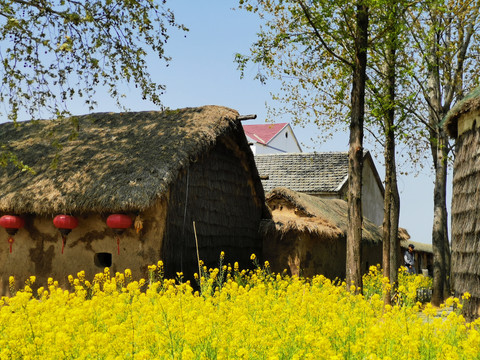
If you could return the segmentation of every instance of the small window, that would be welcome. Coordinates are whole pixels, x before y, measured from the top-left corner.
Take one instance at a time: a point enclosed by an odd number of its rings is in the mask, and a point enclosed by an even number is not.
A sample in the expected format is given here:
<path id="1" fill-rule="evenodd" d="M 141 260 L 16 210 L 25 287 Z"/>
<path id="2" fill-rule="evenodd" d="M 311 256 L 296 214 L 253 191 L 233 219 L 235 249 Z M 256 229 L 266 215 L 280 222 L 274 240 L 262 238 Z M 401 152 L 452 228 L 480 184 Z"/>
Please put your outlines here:
<path id="1" fill-rule="evenodd" d="M 94 256 L 94 264 L 98 267 L 103 268 L 107 267 L 111 267 L 112 263 L 112 254 L 110 253 L 102 252 L 100 253 L 96 253 Z"/>
<path id="2" fill-rule="evenodd" d="M 286 132 L 285 135 L 286 138 L 288 138 L 288 132 Z"/>

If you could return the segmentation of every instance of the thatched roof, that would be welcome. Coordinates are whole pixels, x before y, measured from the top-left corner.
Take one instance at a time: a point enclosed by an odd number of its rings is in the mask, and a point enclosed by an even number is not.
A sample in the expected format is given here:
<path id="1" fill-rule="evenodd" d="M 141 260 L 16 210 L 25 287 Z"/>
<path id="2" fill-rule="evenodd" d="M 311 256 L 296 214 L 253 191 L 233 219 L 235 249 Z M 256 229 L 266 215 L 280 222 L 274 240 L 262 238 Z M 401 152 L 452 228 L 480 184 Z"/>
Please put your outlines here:
<path id="1" fill-rule="evenodd" d="M 298 192 L 285 188 L 275 188 L 265 196 L 268 205 L 275 199 L 284 199 L 296 209 L 303 217 L 290 218 L 273 214 L 273 220 L 276 230 L 284 233 L 293 230 L 301 232 L 305 231 L 329 238 L 337 238 L 346 237 L 347 227 L 348 224 L 347 215 L 348 210 L 346 201 L 339 199 L 325 199 Z M 362 235 L 364 241 L 378 243 L 382 241 L 382 236 L 381 229 L 368 219 L 364 218 Z M 273 230 L 272 225 L 272 221 L 269 228 L 265 223 L 264 231 L 268 233 Z"/>
<path id="2" fill-rule="evenodd" d="M 472 91 L 460 101 L 448 112 L 443 121 L 442 124 L 445 130 L 452 138 L 456 138 L 458 134 L 457 131 L 457 122 L 461 115 L 469 112 L 474 111 L 480 110 L 480 87 L 478 87 Z"/>
<path id="3" fill-rule="evenodd" d="M 409 244 L 413 244 L 414 246 L 414 250 L 418 252 L 423 252 L 433 254 L 433 248 L 431 244 L 422 243 L 418 242 L 411 241 L 407 238 L 408 239 L 402 239 L 400 243 L 401 248 L 403 249 L 407 249 Z"/>
<path id="4" fill-rule="evenodd" d="M 160 112 L 101 113 L 79 116 L 61 120 L 48 120 L 20 123 L 18 127 L 11 123 L 0 124 L 0 143 L 6 146 L 6 151 L 11 151 L 27 165 L 33 168 L 36 174 L 20 171 L 10 164 L 6 167 L 0 167 L 0 212 L 51 214 L 55 213 L 132 211 L 145 209 L 166 192 L 170 183 L 176 179 L 181 169 L 186 167 L 201 154 L 214 146 L 219 136 L 238 130 L 243 134 L 236 110 L 215 106 L 205 106 Z M 74 128 L 78 129 L 78 136 L 72 140 L 68 140 Z M 51 144 L 56 138 L 62 146 L 57 149 Z M 253 170 L 254 166 L 253 154 L 249 154 Z M 58 160 L 56 167 L 52 166 L 56 156 Z M 246 138 L 244 148 L 248 148 Z"/>

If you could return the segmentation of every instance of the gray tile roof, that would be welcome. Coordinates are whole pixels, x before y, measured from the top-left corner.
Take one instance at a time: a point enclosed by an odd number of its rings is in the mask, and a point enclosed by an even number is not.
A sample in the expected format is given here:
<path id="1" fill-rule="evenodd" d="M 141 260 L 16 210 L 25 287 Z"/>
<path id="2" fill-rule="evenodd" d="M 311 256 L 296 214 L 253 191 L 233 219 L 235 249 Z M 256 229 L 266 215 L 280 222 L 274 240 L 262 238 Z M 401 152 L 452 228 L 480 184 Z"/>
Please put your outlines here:
<path id="1" fill-rule="evenodd" d="M 340 186 L 347 180 L 348 170 L 348 152 L 326 152 L 324 153 L 297 153 L 277 154 L 259 155 L 255 156 L 255 161 L 266 193 L 276 187 L 285 187 L 295 191 L 307 193 L 328 192 L 336 192 Z"/>

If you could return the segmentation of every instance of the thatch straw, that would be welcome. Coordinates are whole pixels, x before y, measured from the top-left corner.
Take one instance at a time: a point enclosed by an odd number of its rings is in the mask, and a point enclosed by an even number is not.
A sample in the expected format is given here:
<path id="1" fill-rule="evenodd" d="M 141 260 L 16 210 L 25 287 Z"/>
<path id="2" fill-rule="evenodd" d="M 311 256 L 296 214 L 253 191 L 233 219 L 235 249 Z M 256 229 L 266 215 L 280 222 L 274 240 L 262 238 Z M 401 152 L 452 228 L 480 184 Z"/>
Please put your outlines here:
<path id="1" fill-rule="evenodd" d="M 21 160 L 36 171 L 35 175 L 20 171 L 12 165 L 0 168 L 0 212 L 45 214 L 83 212 L 105 212 L 143 210 L 164 194 L 183 168 L 214 146 L 218 137 L 242 127 L 237 120 L 238 112 L 227 108 L 212 106 L 160 112 L 100 113 L 59 120 L 48 120 L 22 123 L 17 127 L 10 123 L 0 125 L 0 141 Z M 72 140 L 68 140 L 74 128 L 78 128 L 78 136 Z M 58 150 L 51 145 L 57 139 L 62 146 Z M 52 166 L 57 156 L 58 160 L 57 166 Z"/>
<path id="2" fill-rule="evenodd" d="M 480 262 L 478 261 L 480 250 L 480 184 L 478 180 L 480 176 L 479 150 L 480 146 L 480 132 L 478 128 L 464 133 L 457 140 L 457 149 L 454 166 L 452 204 L 451 208 L 452 218 L 452 275 L 455 293 L 460 295 L 467 291 L 471 293 L 472 298 L 467 308 L 467 314 L 478 316 L 480 312 Z"/>
<path id="3" fill-rule="evenodd" d="M 341 230 L 324 219 L 317 217 L 310 218 L 306 217 L 296 217 L 296 218 L 279 214 L 273 214 L 273 221 L 277 232 L 284 234 L 292 231 L 309 233 L 326 238 L 337 238 L 344 234 Z"/>
<path id="4" fill-rule="evenodd" d="M 413 241 L 410 241 L 409 238 L 403 239 L 401 238 L 400 244 L 401 248 L 406 250 L 407 249 L 409 244 L 415 245 L 414 246 L 414 250 L 417 252 L 423 252 L 431 254 L 433 254 L 433 248 L 431 244 L 427 244 Z M 399 238 L 400 236 L 400 231 L 399 233 Z"/>
<path id="5" fill-rule="evenodd" d="M 410 239 L 411 238 L 410 235 L 407 230 L 403 228 L 399 228 L 398 231 L 398 237 L 400 241 L 405 240 L 405 241 Z M 408 248 L 408 243 L 407 246 Z"/>
<path id="6" fill-rule="evenodd" d="M 287 201 L 296 209 L 304 215 L 303 217 L 291 218 L 286 221 L 285 217 L 279 216 L 273 213 L 273 220 L 275 223 L 275 230 L 283 233 L 294 230 L 301 232 L 305 231 L 322 235 L 329 239 L 346 238 L 347 226 L 348 222 L 347 213 L 348 210 L 346 201 L 339 199 L 325 199 L 301 193 L 285 188 L 275 188 L 265 196 L 268 205 L 275 199 L 283 198 Z M 382 236 L 381 229 L 369 220 L 364 217 L 362 235 L 363 241 L 377 244 L 382 241 Z M 263 222 L 263 233 L 267 233 L 273 230 L 271 222 Z"/>
<path id="7" fill-rule="evenodd" d="M 453 138 L 457 138 L 458 135 L 457 122 L 461 115 L 474 111 L 480 110 L 480 87 L 478 87 L 472 91 L 454 106 L 447 114 L 444 119 L 442 124 L 446 132 Z"/>

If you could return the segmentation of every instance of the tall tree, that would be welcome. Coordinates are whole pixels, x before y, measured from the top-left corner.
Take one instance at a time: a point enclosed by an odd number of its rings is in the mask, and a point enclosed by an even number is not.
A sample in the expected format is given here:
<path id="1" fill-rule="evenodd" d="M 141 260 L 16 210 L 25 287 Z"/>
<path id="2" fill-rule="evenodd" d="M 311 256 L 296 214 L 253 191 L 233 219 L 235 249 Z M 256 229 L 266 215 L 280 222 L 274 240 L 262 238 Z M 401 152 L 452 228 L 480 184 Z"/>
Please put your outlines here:
<path id="1" fill-rule="evenodd" d="M 68 112 L 67 101 L 81 98 L 90 109 L 96 104 L 94 96 L 100 87 L 105 87 L 120 106 L 122 94 L 118 89 L 119 82 L 130 82 L 140 89 L 142 96 L 156 104 L 160 104 L 160 95 L 165 87 L 152 81 L 147 68 L 146 57 L 148 52 L 155 54 L 166 63 L 170 60 L 164 53 L 164 43 L 168 40 L 167 29 L 172 28 L 186 29 L 175 21 L 174 15 L 165 5 L 166 1 L 138 0 L 96 0 L 88 1 L 66 0 L 13 0 L 0 2 L 0 100 L 4 105 L 4 113 L 9 120 L 17 121 L 19 111 L 25 112 L 33 119 L 46 116 L 60 116 Z"/>
<path id="2" fill-rule="evenodd" d="M 434 275 L 432 304 L 439 305 L 450 293 L 450 248 L 448 239 L 446 193 L 448 166 L 448 159 L 451 147 L 441 124 L 445 115 L 457 101 L 463 97 L 464 92 L 477 84 L 479 73 L 477 56 L 480 43 L 476 34 L 479 24 L 479 10 L 480 4 L 476 1 L 429 1 L 420 3 L 408 13 L 408 20 L 413 41 L 411 51 L 412 56 L 418 65 L 413 73 L 420 95 L 420 101 L 412 112 L 425 129 L 419 133 L 424 134 L 430 148 L 435 173 L 434 192 L 434 204 L 432 238 L 434 257 L 433 271 Z"/>
<path id="3" fill-rule="evenodd" d="M 411 95 L 405 91 L 411 79 L 409 74 L 411 67 L 402 50 L 408 41 L 406 26 L 403 15 L 412 4 L 407 1 L 386 1 L 386 6 L 377 10 L 376 15 L 372 22 L 372 32 L 376 34 L 377 40 L 372 42 L 368 77 L 368 122 L 367 126 L 372 129 L 379 127 L 379 132 L 373 136 L 383 147 L 385 170 L 385 186 L 383 230 L 383 275 L 389 279 L 391 284 L 396 285 L 398 278 L 398 273 L 400 248 L 398 239 L 399 233 L 400 197 L 397 182 L 396 139 L 403 134 L 405 128 L 409 126 L 408 121 L 409 116 L 405 109 L 405 105 L 411 101 Z M 386 294 L 385 302 L 390 304 L 392 294 Z"/>
<path id="4" fill-rule="evenodd" d="M 397 67 L 397 59 L 402 37 L 398 14 L 402 11 L 400 2 L 392 1 L 378 15 L 378 22 L 384 33 L 383 40 L 375 44 L 372 53 L 372 61 L 369 82 L 370 97 L 369 106 L 371 110 L 371 117 L 379 123 L 383 136 L 377 138 L 383 143 L 384 151 L 385 178 L 384 215 L 382 230 L 383 236 L 383 254 L 382 258 L 383 274 L 393 284 L 397 283 L 398 226 L 399 222 L 400 202 L 396 178 L 395 137 L 397 103 L 396 105 Z M 384 299 L 386 304 L 391 304 L 391 294 L 388 290 Z"/>
<path id="5" fill-rule="evenodd" d="M 281 79 L 283 84 L 281 97 L 288 103 L 288 111 L 297 116 L 297 120 L 313 111 L 317 122 L 322 123 L 321 115 L 336 116 L 340 114 L 350 126 L 348 211 L 349 223 L 347 233 L 347 284 L 361 288 L 361 253 L 362 219 L 361 194 L 363 158 L 363 133 L 369 16 L 369 4 L 367 0 L 359 0 L 354 3 L 342 0 L 334 2 L 324 0 L 316 1 L 291 0 L 287 1 L 275 0 L 256 1 L 240 0 L 240 7 L 259 14 L 266 22 L 258 34 L 258 41 L 253 45 L 249 56 L 237 55 L 237 61 L 242 72 L 250 61 L 262 65 L 257 77 L 263 82 L 268 77 Z M 323 124 L 330 128 L 333 124 L 328 121 Z M 348 120 L 344 115 L 349 113 Z M 351 89 L 349 96 L 347 88 Z M 310 107 L 314 102 L 316 107 Z"/>
<path id="6" fill-rule="evenodd" d="M 355 16 L 356 22 L 354 42 L 355 46 L 351 100 L 351 112 L 349 146 L 348 187 L 348 218 L 347 241 L 346 264 L 346 281 L 347 285 L 354 284 L 358 287 L 362 287 L 361 253 L 362 233 L 362 225 L 363 221 L 362 212 L 362 184 L 363 162 L 363 146 L 365 106 L 365 95 L 368 39 L 368 6 L 362 1 L 358 1 L 356 5 L 356 11 Z"/>

